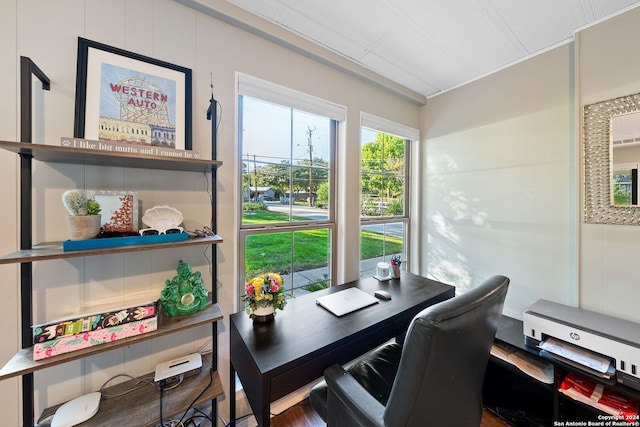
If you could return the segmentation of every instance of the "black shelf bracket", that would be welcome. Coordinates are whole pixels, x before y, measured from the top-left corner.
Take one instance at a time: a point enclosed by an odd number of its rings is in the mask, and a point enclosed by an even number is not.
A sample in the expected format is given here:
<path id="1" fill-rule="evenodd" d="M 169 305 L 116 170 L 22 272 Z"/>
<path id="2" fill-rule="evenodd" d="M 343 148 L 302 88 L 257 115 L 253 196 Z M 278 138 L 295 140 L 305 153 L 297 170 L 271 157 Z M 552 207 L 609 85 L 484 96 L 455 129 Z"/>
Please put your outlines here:
<path id="1" fill-rule="evenodd" d="M 29 57 L 20 56 L 20 125 L 21 133 L 20 138 L 22 142 L 32 142 L 33 112 L 32 75 L 41 81 L 43 90 L 50 90 L 50 80 Z M 31 192 L 32 184 L 32 157 L 27 155 L 21 155 L 20 162 L 20 249 L 31 249 L 32 243 L 32 196 Z M 31 347 L 32 303 L 32 262 L 21 264 L 20 280 L 21 294 L 21 338 L 22 348 Z M 34 426 L 34 385 L 33 374 L 22 375 L 23 426 Z"/>

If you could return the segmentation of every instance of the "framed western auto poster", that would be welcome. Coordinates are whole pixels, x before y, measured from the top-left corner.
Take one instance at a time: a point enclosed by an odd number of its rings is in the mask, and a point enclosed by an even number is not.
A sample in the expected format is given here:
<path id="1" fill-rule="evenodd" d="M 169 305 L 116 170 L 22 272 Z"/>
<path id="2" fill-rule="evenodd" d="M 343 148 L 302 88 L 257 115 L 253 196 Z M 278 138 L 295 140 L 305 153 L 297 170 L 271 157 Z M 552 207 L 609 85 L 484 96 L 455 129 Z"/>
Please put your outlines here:
<path id="1" fill-rule="evenodd" d="M 190 69 L 82 38 L 78 38 L 78 49 L 74 137 L 79 138 L 191 150 L 192 146 L 191 88 L 193 83 Z"/>

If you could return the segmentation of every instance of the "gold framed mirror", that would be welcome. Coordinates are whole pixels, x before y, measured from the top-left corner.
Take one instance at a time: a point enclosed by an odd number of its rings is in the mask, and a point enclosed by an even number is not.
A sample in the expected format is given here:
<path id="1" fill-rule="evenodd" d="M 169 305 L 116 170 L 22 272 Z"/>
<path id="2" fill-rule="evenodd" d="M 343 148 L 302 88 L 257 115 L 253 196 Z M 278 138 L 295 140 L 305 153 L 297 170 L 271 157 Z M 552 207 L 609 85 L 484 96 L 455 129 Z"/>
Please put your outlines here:
<path id="1" fill-rule="evenodd" d="M 640 112 L 640 94 L 634 94 L 584 106 L 583 122 L 584 140 L 583 148 L 584 168 L 584 222 L 589 223 L 640 225 L 640 205 L 615 205 L 613 198 L 613 128 L 612 123 L 614 117 L 633 113 Z"/>

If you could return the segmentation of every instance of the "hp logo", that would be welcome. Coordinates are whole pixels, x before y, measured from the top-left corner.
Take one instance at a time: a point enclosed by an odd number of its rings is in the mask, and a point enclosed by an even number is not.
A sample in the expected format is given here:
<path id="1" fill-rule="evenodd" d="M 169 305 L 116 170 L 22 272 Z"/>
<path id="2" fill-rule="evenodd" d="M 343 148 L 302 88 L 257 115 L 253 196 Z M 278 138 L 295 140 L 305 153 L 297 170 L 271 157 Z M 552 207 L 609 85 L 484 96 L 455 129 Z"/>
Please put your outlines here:
<path id="1" fill-rule="evenodd" d="M 570 338 L 576 341 L 580 340 L 580 338 L 579 334 L 575 332 L 571 332 L 569 336 L 570 336 Z"/>

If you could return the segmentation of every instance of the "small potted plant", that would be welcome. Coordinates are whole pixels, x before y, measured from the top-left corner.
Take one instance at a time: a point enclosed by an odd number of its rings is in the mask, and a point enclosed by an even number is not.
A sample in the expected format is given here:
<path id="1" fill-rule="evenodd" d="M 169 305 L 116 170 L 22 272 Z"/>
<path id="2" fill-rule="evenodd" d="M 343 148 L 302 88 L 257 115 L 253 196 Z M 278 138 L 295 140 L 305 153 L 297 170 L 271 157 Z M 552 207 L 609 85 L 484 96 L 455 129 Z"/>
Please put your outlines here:
<path id="1" fill-rule="evenodd" d="M 62 197 L 62 201 L 69 214 L 67 218 L 68 231 L 70 240 L 83 240 L 93 238 L 99 234 L 101 225 L 100 204 L 95 200 L 84 190 L 68 190 L 63 193 Z"/>

